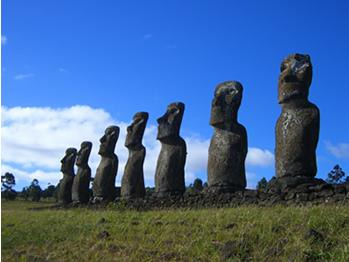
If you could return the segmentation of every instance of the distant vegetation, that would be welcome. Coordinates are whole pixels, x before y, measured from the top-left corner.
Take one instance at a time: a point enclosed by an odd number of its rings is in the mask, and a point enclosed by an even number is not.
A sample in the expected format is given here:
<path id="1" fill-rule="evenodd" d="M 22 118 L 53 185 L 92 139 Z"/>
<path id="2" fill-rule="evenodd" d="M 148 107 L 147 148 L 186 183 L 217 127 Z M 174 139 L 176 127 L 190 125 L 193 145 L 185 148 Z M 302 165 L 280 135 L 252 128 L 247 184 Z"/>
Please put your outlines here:
<path id="1" fill-rule="evenodd" d="M 339 165 L 337 165 L 339 164 L 335 165 L 333 169 L 328 173 L 328 177 L 326 180 L 328 183 L 333 184 L 338 184 L 342 183 L 349 182 L 349 176 L 345 177 L 345 173 Z"/>
<path id="2" fill-rule="evenodd" d="M 17 196 L 17 192 L 11 187 L 14 187 L 16 183 L 15 182 L 15 178 L 13 174 L 8 172 L 7 172 L 2 176 L 1 177 L 1 184 L 2 182 L 1 189 L 1 195 L 3 199 L 12 200 L 14 200 Z"/>

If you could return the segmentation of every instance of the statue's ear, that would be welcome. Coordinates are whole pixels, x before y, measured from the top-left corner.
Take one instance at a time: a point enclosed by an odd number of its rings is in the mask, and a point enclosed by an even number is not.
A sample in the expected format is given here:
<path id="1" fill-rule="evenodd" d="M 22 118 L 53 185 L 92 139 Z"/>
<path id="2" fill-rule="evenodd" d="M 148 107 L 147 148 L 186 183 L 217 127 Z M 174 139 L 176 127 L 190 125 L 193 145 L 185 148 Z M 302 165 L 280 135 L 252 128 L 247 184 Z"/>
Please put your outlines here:
<path id="1" fill-rule="evenodd" d="M 74 158 L 76 157 L 76 153 L 72 153 L 66 156 L 66 160 L 70 161 Z"/>
<path id="2" fill-rule="evenodd" d="M 226 104 L 230 105 L 232 103 L 234 95 L 232 94 L 228 94 L 225 96 L 225 100 Z"/>
<path id="3" fill-rule="evenodd" d="M 119 136 L 119 130 L 114 130 L 110 135 L 113 139 L 117 140 Z"/>
<path id="4" fill-rule="evenodd" d="M 173 123 L 176 119 L 180 112 L 180 111 L 181 110 L 178 109 L 174 110 L 175 111 L 169 113 L 168 116 L 168 122 L 169 124 L 173 124 Z"/>
<path id="5" fill-rule="evenodd" d="M 137 120 L 135 124 L 136 127 L 137 125 L 137 127 L 143 123 L 144 123 L 145 120 L 142 118 L 141 118 Z"/>

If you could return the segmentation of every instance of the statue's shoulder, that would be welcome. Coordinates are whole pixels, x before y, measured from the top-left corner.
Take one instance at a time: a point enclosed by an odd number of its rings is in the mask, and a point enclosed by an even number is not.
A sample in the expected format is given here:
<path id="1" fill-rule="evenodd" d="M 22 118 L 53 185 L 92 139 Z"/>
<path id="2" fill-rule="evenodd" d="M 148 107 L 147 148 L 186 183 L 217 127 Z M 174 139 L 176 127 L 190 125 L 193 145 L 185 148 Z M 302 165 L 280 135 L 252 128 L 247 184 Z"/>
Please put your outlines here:
<path id="1" fill-rule="evenodd" d="M 315 110 L 313 111 L 319 114 L 320 111 L 318 107 L 313 103 L 309 102 L 309 108 L 311 108 L 313 110 Z"/>
<path id="2" fill-rule="evenodd" d="M 310 102 L 309 103 L 306 109 L 309 113 L 310 112 L 313 118 L 319 118 L 320 114 L 320 111 L 318 107 L 314 104 Z"/>

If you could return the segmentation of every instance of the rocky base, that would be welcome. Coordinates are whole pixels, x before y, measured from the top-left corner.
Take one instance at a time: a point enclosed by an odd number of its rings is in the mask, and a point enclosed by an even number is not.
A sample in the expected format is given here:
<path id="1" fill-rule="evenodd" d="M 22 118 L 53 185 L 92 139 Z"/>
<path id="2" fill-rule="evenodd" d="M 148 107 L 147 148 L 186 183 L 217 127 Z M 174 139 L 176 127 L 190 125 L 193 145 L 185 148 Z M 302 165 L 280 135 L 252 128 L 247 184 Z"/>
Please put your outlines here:
<path id="1" fill-rule="evenodd" d="M 271 206 L 276 204 L 306 206 L 328 203 L 349 204 L 349 184 L 331 185 L 320 179 L 309 179 L 305 182 L 304 178 L 296 180 L 304 182 L 300 184 L 296 183 L 288 183 L 290 179 L 274 180 L 270 181 L 267 188 L 263 191 L 251 190 L 238 191 L 233 193 L 216 193 L 209 190 L 200 192 L 192 190 L 187 192 L 183 195 L 174 195 L 160 198 L 150 194 L 141 199 L 128 199 L 116 198 L 115 203 L 116 207 L 138 210 L 153 210 L 179 208 L 205 208 L 212 207 L 216 208 L 225 207 L 233 207 L 245 205 L 267 206 Z"/>

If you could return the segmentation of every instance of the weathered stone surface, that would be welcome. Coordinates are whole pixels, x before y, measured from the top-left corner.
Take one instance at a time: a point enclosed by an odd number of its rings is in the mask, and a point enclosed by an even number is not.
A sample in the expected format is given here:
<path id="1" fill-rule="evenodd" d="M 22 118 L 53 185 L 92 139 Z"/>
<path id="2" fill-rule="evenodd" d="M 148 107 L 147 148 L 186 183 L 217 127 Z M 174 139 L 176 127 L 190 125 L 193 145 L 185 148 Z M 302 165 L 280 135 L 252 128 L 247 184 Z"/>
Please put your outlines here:
<path id="1" fill-rule="evenodd" d="M 143 166 L 144 161 L 146 152 L 145 148 L 142 144 L 142 140 L 145 128 L 147 123 L 148 117 L 148 113 L 144 112 L 139 112 L 134 115 L 132 124 L 127 127 L 127 133 L 125 145 L 129 151 L 129 156 L 127 161 L 122 179 L 121 188 L 121 196 L 124 198 L 131 198 L 144 197 L 145 193 Z"/>
<path id="2" fill-rule="evenodd" d="M 238 122 L 238 110 L 241 104 L 243 88 L 239 82 L 233 81 L 228 81 L 220 84 L 216 87 L 214 97 L 212 103 L 210 124 L 214 127 L 214 133 L 210 143 L 208 161 L 208 182 L 209 190 L 213 192 L 231 192 L 244 189 L 246 186 L 245 163 L 248 148 L 247 145 L 247 133 L 245 127 Z"/>
<path id="3" fill-rule="evenodd" d="M 75 203 L 86 203 L 89 201 L 90 195 L 89 187 L 91 179 L 91 170 L 88 164 L 89 157 L 92 147 L 92 143 L 88 141 L 81 142 L 81 147 L 77 154 L 76 164 L 78 167 L 77 173 L 74 179 L 72 189 L 72 201 Z"/>
<path id="4" fill-rule="evenodd" d="M 155 177 L 155 191 L 158 197 L 170 194 L 181 194 L 185 192 L 184 171 L 187 151 L 186 150 L 186 144 L 179 134 L 185 107 L 184 103 L 178 102 L 176 103 L 171 103 L 168 107 L 166 113 L 161 117 L 157 119 L 158 123 L 158 131 L 157 138 L 161 143 L 161 149 L 157 163 Z"/>
<path id="5" fill-rule="evenodd" d="M 74 165 L 76 157 L 77 151 L 75 148 L 68 148 L 65 153 L 65 155 L 61 161 L 61 172 L 63 173 L 63 177 L 60 181 L 59 183 L 58 202 L 62 204 L 67 204 L 72 202 L 72 187 L 75 174 L 74 173 Z"/>
<path id="6" fill-rule="evenodd" d="M 282 111 L 276 125 L 276 147 L 275 152 L 276 162 L 276 174 L 277 178 L 286 177 L 305 177 L 314 178 L 317 172 L 316 155 L 316 150 L 319 134 L 319 109 L 313 104 L 308 101 L 309 88 L 312 80 L 312 67 L 309 55 L 292 54 L 282 61 L 278 87 L 278 100 L 282 107 Z"/>
<path id="7" fill-rule="evenodd" d="M 141 210 L 151 210 L 181 208 L 207 208 L 234 207 L 244 205 L 250 205 L 267 206 L 280 205 L 305 206 L 334 203 L 343 204 L 349 204 L 349 200 L 345 194 L 333 194 L 333 191 L 325 189 L 323 194 L 319 194 L 315 192 L 301 193 L 296 193 L 292 190 L 285 194 L 284 198 L 277 194 L 272 194 L 260 191 L 250 190 L 247 192 L 239 191 L 232 193 L 221 193 L 199 192 L 180 195 L 171 195 L 164 197 L 159 197 L 149 193 L 146 194 L 144 198 L 115 199 L 116 206 L 120 204 L 121 209 L 127 208 Z"/>
<path id="8" fill-rule="evenodd" d="M 92 186 L 94 200 L 95 202 L 107 200 L 114 200 L 116 192 L 115 185 L 115 179 L 117 174 L 118 166 L 118 157 L 114 152 L 115 148 L 119 135 L 119 127 L 115 126 L 110 126 L 105 130 L 105 134 L 100 138 L 100 148 L 98 153 L 101 155 L 101 161 L 97 169 L 94 181 L 93 182 L 93 188 Z"/>

